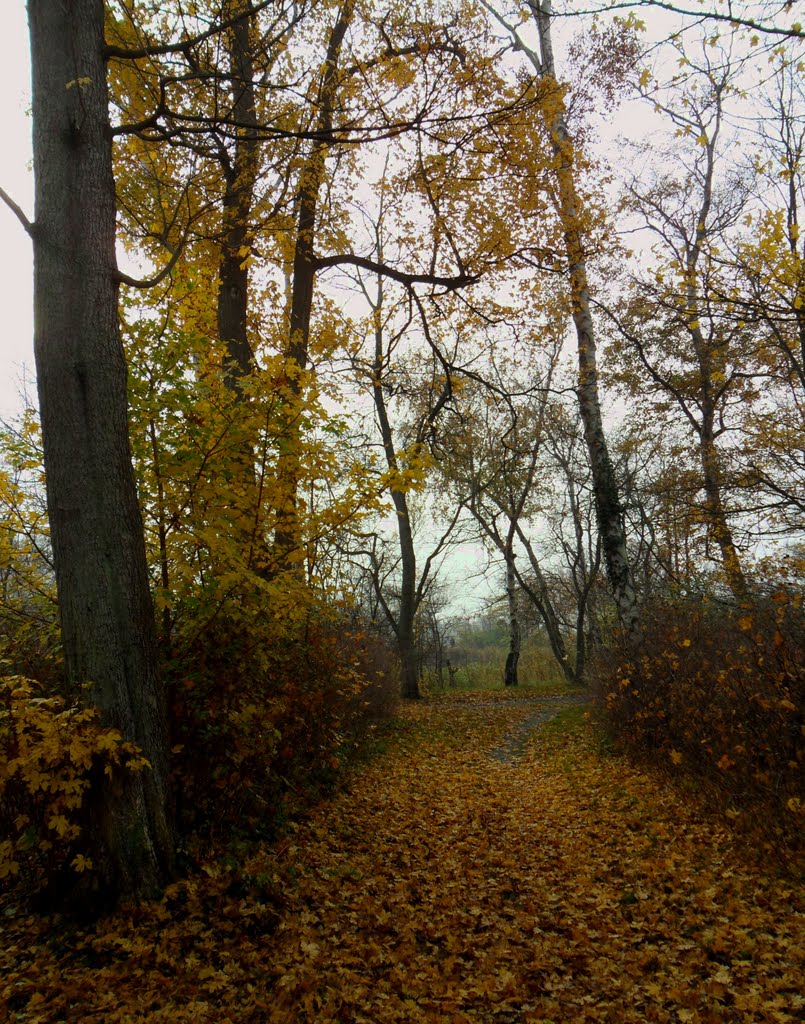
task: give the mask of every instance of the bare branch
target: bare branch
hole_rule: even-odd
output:
[[[692,18],[698,22],[707,21],[714,21],[752,30],[762,34],[794,39],[805,39],[805,30],[798,22],[787,28],[772,24],[768,24],[754,18],[737,16],[731,3],[729,7],[729,13],[720,13],[712,9],[694,9],[666,0],[623,0],[623,2],[605,3],[593,8],[587,8],[582,11],[565,11],[560,14],[554,13],[554,17],[570,17],[582,15],[593,15],[621,10],[651,7]],[[786,9],[790,6],[784,3]]]
[[[448,292],[474,284],[479,280],[480,275],[470,275],[463,273],[452,276],[445,276],[426,273],[408,273],[368,258],[350,254],[341,254],[329,256],[316,257],[314,263],[316,270],[334,266],[351,265],[394,280],[408,287],[418,284],[428,284],[443,288]]]
[[[144,279],[135,279],[122,272],[118,271],[116,275],[118,281],[123,284],[140,289],[149,289],[158,285],[172,272],[184,250],[187,239],[187,232],[172,254],[170,259],[163,269],[152,278]]]
[[[35,231],[35,224],[30,221],[20,206],[0,187],[0,198],[15,215],[29,236],[33,238]]]

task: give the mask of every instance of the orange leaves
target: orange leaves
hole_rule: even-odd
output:
[[[739,608],[714,602],[676,600],[645,609],[641,650],[598,666],[608,726],[616,741],[649,764],[677,768],[697,778],[697,788],[744,829],[752,829],[763,848],[785,863],[796,859],[802,851],[802,831],[787,809],[787,800],[802,797],[801,773],[805,758],[805,738],[800,719],[804,699],[805,634],[797,593],[781,590]],[[630,684],[624,688],[623,677],[627,671]]]
[[[91,930],[54,934],[54,922],[13,914],[3,917],[4,942],[0,947],[0,993],[23,1021],[63,1019],[213,1024],[478,1024],[577,1022],[589,1024],[734,1024],[741,1021],[793,1023],[801,1012],[803,925],[794,890],[735,857],[728,834],[618,757],[600,757],[584,726],[537,726],[513,761],[490,758],[546,704],[519,695],[478,693],[405,707],[392,749],[351,780],[350,788],[316,810],[275,847],[232,848],[226,858],[169,887],[161,901],[132,908],[98,922]]]

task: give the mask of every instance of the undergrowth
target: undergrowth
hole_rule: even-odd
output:
[[[795,868],[802,858],[805,817],[805,626],[800,595],[781,589],[742,606],[711,600],[660,602],[643,610],[641,644],[636,648],[611,649],[600,654],[595,673],[604,725],[617,746],[685,784],[781,863]]]

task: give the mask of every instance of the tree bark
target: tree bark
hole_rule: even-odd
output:
[[[243,16],[234,22],[228,33],[227,45],[233,94],[232,119],[240,127],[232,158],[224,161],[225,190],[223,200],[223,242],[219,272],[217,315],[219,337],[225,347],[226,371],[225,379],[229,388],[236,389],[255,371],[255,361],[249,341],[247,324],[249,289],[248,251],[252,238],[250,220],[258,169],[258,143],[256,139],[257,118],[252,53],[252,17],[247,12],[247,5],[235,2],[228,13],[230,17],[242,12]]]
[[[735,597],[740,601],[748,596],[749,589],[729,524],[722,491],[722,461],[716,442],[716,406],[715,393],[717,386],[712,347],[699,325],[699,318],[704,312],[700,284],[700,261],[709,236],[715,177],[715,153],[721,125],[721,100],[723,85],[715,90],[716,115],[715,124],[705,145],[706,161],[701,183],[702,194],[692,238],[684,237],[686,254],[685,321],[697,359],[701,390],[700,400],[701,418],[698,430],[708,530],[718,545],[727,582]]]
[[[116,728],[139,747],[151,766],[138,774],[121,769],[111,781],[101,780],[91,802],[89,830],[97,881],[105,899],[154,896],[171,870],[173,845],[168,810],[168,746],[165,702],[158,671],[156,636],[142,528],[129,449],[127,413],[127,372],[118,323],[118,286],[115,251],[116,214],[104,46],[104,0],[29,0],[35,188],[34,261],[34,337],[50,524],[68,685],[72,693],[100,708],[102,725]]]
[[[417,608],[417,573],[416,554],[406,493],[392,485],[391,494],[396,514],[402,574],[398,615],[392,624],[395,631],[401,668],[401,695],[408,699],[419,699],[421,695],[419,687],[419,676],[417,668],[417,646],[415,640],[415,623]],[[382,283],[378,283],[378,302],[375,308],[375,350],[372,371],[372,392],[387,465],[392,472],[399,472],[399,463],[395,452],[393,434],[386,406],[383,388],[383,335],[380,317],[383,299]]]

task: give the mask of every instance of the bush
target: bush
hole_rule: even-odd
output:
[[[382,671],[390,655],[380,643],[355,630],[350,630],[322,608],[286,631],[281,643],[256,647],[237,635],[234,623],[208,631],[186,666],[172,665],[170,682],[174,775],[179,831],[211,837],[234,831],[271,835],[294,807],[331,789],[344,763],[379,722],[391,715],[396,705],[397,682]]]
[[[100,727],[98,709],[68,705],[62,697],[42,695],[40,685],[20,676],[0,678],[0,881],[22,876],[31,891],[51,882],[69,867],[78,874],[92,869],[92,861],[82,849],[82,813],[90,788],[118,770],[143,770],[148,764],[132,743],[125,742],[117,730]]]
[[[616,742],[634,755],[655,761],[674,774],[696,779],[698,787],[733,821],[746,827],[787,862],[802,848],[804,806],[803,771],[805,765],[805,631],[801,595],[782,589],[740,607],[708,599],[681,599],[657,603],[643,610],[641,642],[636,650],[610,648],[599,655],[595,671],[605,723]]]

